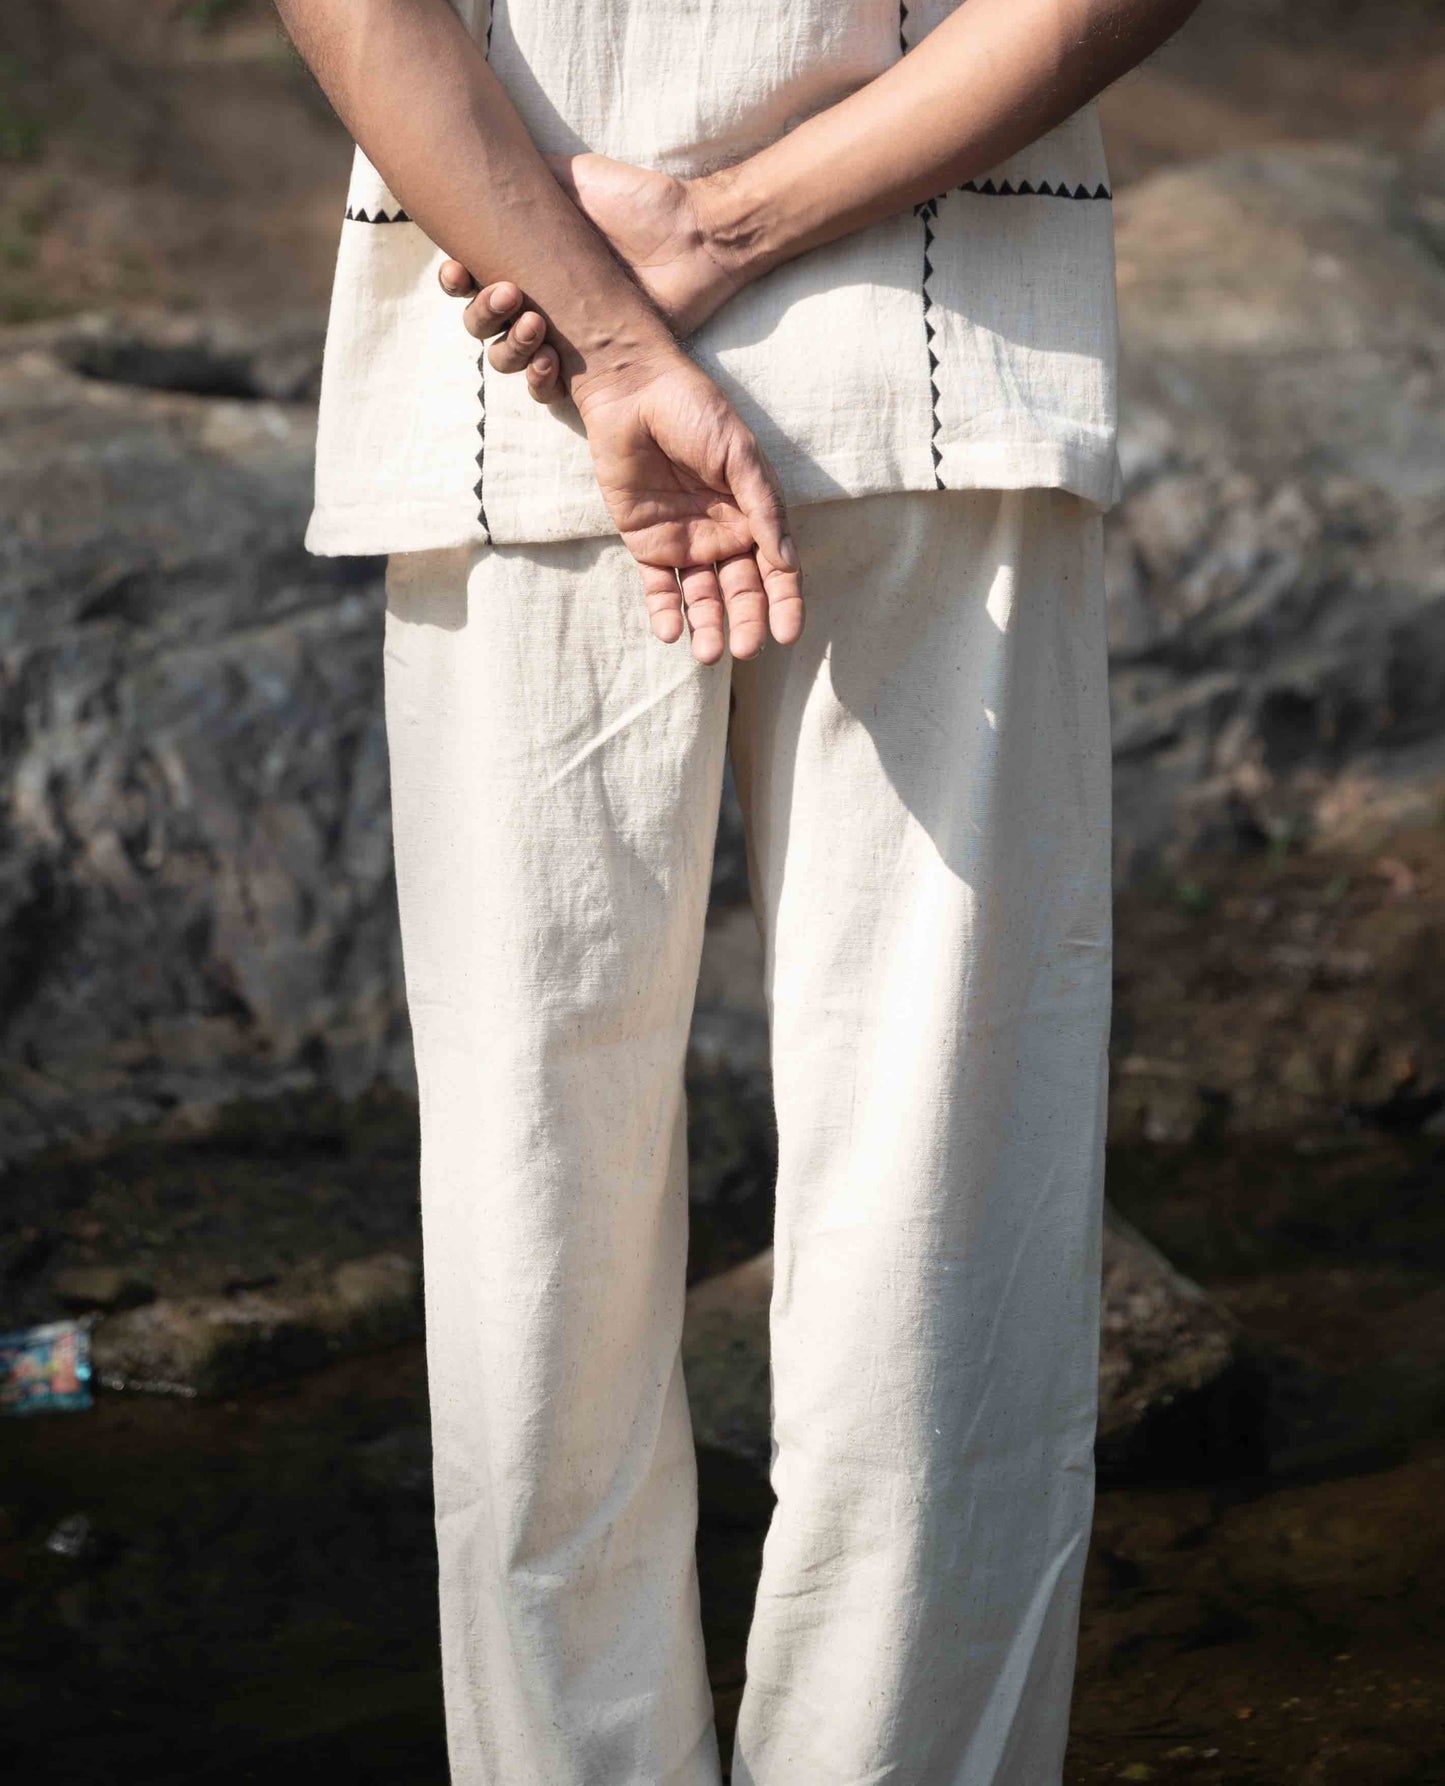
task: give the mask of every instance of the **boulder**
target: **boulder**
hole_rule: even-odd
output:
[[[380,699],[382,592],[375,562],[310,558],[300,545],[310,499],[314,421],[309,405],[278,399],[306,386],[307,335],[294,324],[254,339],[184,324],[151,332],[86,322],[15,329],[0,338],[0,516],[0,669],[6,688],[0,889],[0,1159],[87,1132],[106,1133],[171,1111],[318,1082],[345,1091],[410,1073],[391,874],[385,746]],[[134,386],[95,374],[142,373],[159,385],[167,367],[178,382],[232,389],[227,397]]]
[[[1099,1468],[1106,1477],[1179,1470],[1205,1474],[1257,1448],[1260,1402],[1249,1382],[1239,1328],[1231,1317],[1111,1210],[1105,1224],[1098,1443]],[[768,1310],[772,1286],[772,1252],[768,1251],[695,1286],[689,1294],[682,1349],[695,1437],[700,1445],[733,1453],[766,1472],[771,1458]]]
[[[695,1440],[701,1446],[729,1452],[767,1471],[770,1459],[771,1392],[769,1352],[769,1309],[773,1280],[773,1252],[769,1250],[700,1282],[689,1291],[684,1324],[683,1359]]]
[[[344,1263],[322,1274],[299,1273],[265,1289],[242,1291],[227,1296],[164,1299],[98,1321],[91,1339],[96,1378],[105,1388],[187,1396],[217,1396],[297,1374],[346,1355],[412,1337],[422,1330],[421,1273],[415,1258],[387,1252]]]
[[[1208,1475],[1260,1460],[1264,1398],[1237,1322],[1114,1210],[1106,1206],[1103,1257],[1099,1418],[1095,1452],[1101,1474],[1107,1477],[1179,1471]]]

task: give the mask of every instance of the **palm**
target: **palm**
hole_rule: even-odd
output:
[[[751,549],[754,543],[750,525],[730,493],[739,433],[736,414],[710,381],[689,366],[649,385],[642,402],[599,406],[588,413],[587,427],[598,483],[620,536],[640,562],[679,567],[711,563]]]
[[[746,658],[761,649],[768,632],[784,643],[797,637],[803,621],[797,560],[776,475],[733,405],[691,359],[670,342],[619,366],[613,375],[572,376],[569,387],[586,429],[599,488],[622,541],[638,562],[653,632],[666,643],[681,636],[686,610],[695,658],[714,663],[724,650],[723,618],[734,654]],[[679,333],[695,328],[729,296],[734,284],[703,249],[684,183],[596,155],[550,158],[558,177]],[[531,310],[516,316],[524,294],[502,282],[477,293],[467,310],[468,328],[480,338],[504,337],[487,355],[499,372],[526,370],[534,397],[548,403],[559,392],[560,353],[542,339],[546,319]],[[477,285],[461,263],[445,262],[439,272],[443,289],[458,294]]]

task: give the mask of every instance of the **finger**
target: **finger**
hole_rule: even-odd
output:
[[[765,647],[768,629],[768,603],[757,560],[750,552],[736,555],[720,562],[717,567],[719,584],[728,619],[728,645],[734,657],[740,659],[753,658]]]
[[[515,284],[504,280],[484,288],[470,301],[463,314],[464,326],[473,337],[480,340],[489,339],[505,329],[524,303],[523,294]]]
[[[501,373],[514,373],[524,370],[544,340],[546,333],[546,321],[537,311],[527,310],[513,323],[507,333],[494,342],[488,350],[487,357],[494,368]]]
[[[725,649],[724,610],[717,573],[711,565],[687,567],[680,572],[683,605],[691,635],[692,654],[699,663],[712,664],[721,658]]]
[[[448,258],[443,261],[438,271],[438,279],[442,288],[449,296],[458,297],[470,296],[477,291],[477,284],[468,270],[461,262]]]
[[[789,532],[786,509],[775,472],[751,435],[737,451],[729,469],[733,497],[747,519],[758,547],[760,569],[768,599],[770,631],[780,643],[792,643],[801,633],[804,615],[798,552]]]
[[[563,394],[560,379],[560,365],[555,348],[545,343],[533,357],[527,368],[527,381],[530,394],[535,401],[544,404],[556,402]]]
[[[674,568],[640,564],[645,600],[653,633],[662,643],[671,644],[681,638],[684,628],[681,588]]]
[[[759,553],[757,561],[768,603],[768,627],[772,637],[781,644],[793,644],[800,636],[804,628],[805,608],[800,572],[774,569]]]

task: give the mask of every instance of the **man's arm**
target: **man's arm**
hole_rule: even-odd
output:
[[[681,636],[687,611],[693,655],[708,663],[722,656],[724,612],[734,655],[753,656],[768,635],[790,643],[802,626],[801,587],[778,481],[753,435],[715,384],[681,352],[663,319],[553,177],[483,54],[445,0],[276,0],[283,22],[341,118],[411,216],[433,241],[489,279],[503,273],[546,311],[552,338],[582,417],[601,491],[620,535],[640,566],[653,632],[667,643]]]
[[[1200,0],[966,0],[936,28],[878,77],[740,164],[684,180],[592,154],[547,159],[582,211],[595,223],[677,331],[689,334],[749,281],[799,254],[933,197],[1003,162],[1059,124],[1161,45],[1190,15]],[[542,402],[558,396],[557,368],[551,357],[534,358],[541,329],[511,334],[491,349],[492,363],[504,372],[529,367],[530,388]],[[462,257],[441,268],[442,286],[455,296],[469,296],[488,276],[473,280]],[[497,332],[488,286],[467,310],[467,327],[480,338]]]
[[[572,390],[580,397],[591,377],[616,375],[671,344],[668,328],[584,217],[566,200],[483,54],[446,0],[275,0],[286,29],[351,134],[425,234],[487,279],[505,275],[544,307]]]
[[[689,183],[711,249],[750,276],[956,186],[1009,158],[1059,124],[1159,47],[1194,11],[1200,0],[968,0],[885,73],[742,163]]]

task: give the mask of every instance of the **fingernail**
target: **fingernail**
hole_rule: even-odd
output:
[[[797,570],[799,561],[796,547],[791,535],[784,534],[780,542],[780,554],[784,568],[791,570]]]
[[[503,314],[515,307],[511,301],[503,299],[499,293],[494,291],[489,298],[489,305],[494,313]]]

